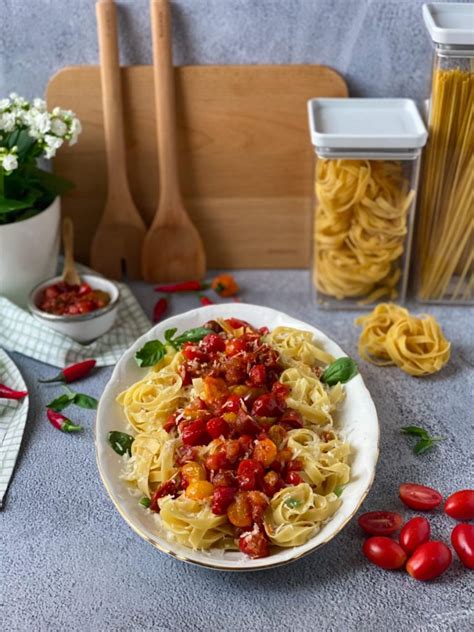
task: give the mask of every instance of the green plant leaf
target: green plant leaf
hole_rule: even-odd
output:
[[[58,175],[41,169],[34,165],[29,165],[25,169],[29,175],[35,179],[45,191],[57,195],[62,195],[74,188],[74,184],[68,180]]]
[[[33,195],[29,195],[19,200],[10,199],[4,197],[0,197],[0,214],[8,213],[26,209],[31,208],[35,201],[37,196]]]
[[[349,357],[341,357],[336,360],[326,368],[321,376],[320,380],[330,386],[334,386],[338,383],[346,383],[358,374],[358,369],[357,364]]]
[[[300,506],[301,504],[301,500],[291,497],[287,499],[284,502],[285,505],[291,508],[296,508]]]
[[[139,504],[146,508],[149,508],[151,504],[151,500],[148,497],[144,496],[139,500]]]
[[[139,367],[148,367],[156,365],[166,354],[166,347],[160,340],[153,340],[146,343],[135,355],[135,359]]]
[[[345,486],[341,485],[338,486],[337,485],[333,491],[333,493],[338,497],[340,497],[342,494]]]
[[[65,393],[50,402],[46,407],[55,411],[56,412],[60,412],[73,403],[75,398],[75,393]]]
[[[424,438],[419,440],[414,447],[414,454],[419,455],[427,451],[435,446],[437,442],[441,441],[443,439],[440,437],[430,437]]]
[[[416,426],[406,426],[401,428],[401,431],[403,434],[425,438],[425,439],[429,438],[429,433],[424,429],[420,427]]]
[[[192,329],[186,331],[175,338],[172,342],[180,347],[187,342],[197,342],[201,340],[210,333],[210,329],[203,327],[200,327]]]
[[[121,432],[117,431],[111,431],[108,435],[108,439],[109,443],[116,453],[122,456],[127,452],[131,457],[131,447],[134,441],[134,437],[126,433]]]
[[[79,407],[86,409],[97,409],[98,404],[98,400],[91,396],[81,393],[76,393],[74,397],[73,403]]]

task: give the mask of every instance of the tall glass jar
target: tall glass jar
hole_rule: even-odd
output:
[[[423,302],[473,304],[474,292],[474,127],[473,120],[474,92],[474,6],[466,4],[433,3],[423,6],[423,18],[435,45],[429,125],[429,140],[423,156],[421,189],[418,209],[416,279],[417,299]]]
[[[411,242],[421,149],[426,141],[427,132],[414,102],[407,99],[314,99],[308,103],[311,137],[315,152],[314,186],[315,190],[312,278],[317,302],[324,307],[359,308],[372,305],[379,300],[404,301],[407,287]]]

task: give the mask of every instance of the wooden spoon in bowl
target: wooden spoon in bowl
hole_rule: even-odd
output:
[[[157,125],[160,184],[160,197],[157,212],[145,240],[142,262],[143,279],[150,282],[165,282],[192,279],[199,279],[204,276],[206,267],[204,248],[199,233],[189,218],[183,203],[179,185],[176,134],[174,83],[172,60],[170,7],[167,0],[150,0],[152,30],[155,102]]]
[[[64,217],[62,224],[62,235],[64,254],[64,263],[62,276],[62,280],[68,285],[75,286],[81,285],[81,279],[75,267],[74,258],[74,230],[72,220],[68,217]]]
[[[129,190],[127,176],[119,59],[116,22],[116,8],[113,0],[101,0],[96,5],[96,11],[99,40],[101,81],[108,180],[107,199],[101,220],[92,244],[91,253],[91,261],[93,268],[110,278],[121,279],[125,268],[128,279],[137,279],[141,277],[141,254],[146,231],[145,225],[135,206]]]

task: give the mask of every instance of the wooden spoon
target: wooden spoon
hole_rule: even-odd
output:
[[[189,218],[183,203],[179,185],[176,134],[174,82],[172,59],[170,18],[170,9],[168,0],[150,0],[150,5],[152,28],[155,100],[157,126],[160,187],[160,197],[157,211],[145,241],[142,263],[143,277],[150,282],[163,282],[203,278],[206,269],[204,248],[198,232]]]
[[[116,9],[113,0],[101,0],[96,5],[100,55],[101,78],[108,179],[108,189],[106,202],[102,217],[91,247],[91,261],[93,268],[114,279],[120,279],[123,275],[125,266],[127,278],[131,279],[140,278],[141,254],[146,228],[135,206],[130,193],[127,179],[125,146],[118,46],[117,42]]]
[[[75,267],[74,258],[74,229],[72,221],[69,217],[64,217],[62,224],[62,235],[64,254],[64,264],[62,278],[65,283],[69,285],[80,285],[81,281],[80,277]]]

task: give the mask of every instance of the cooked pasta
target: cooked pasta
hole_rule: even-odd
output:
[[[163,347],[162,357],[141,380],[119,395],[118,401],[135,433],[129,458],[125,459],[121,478],[143,495],[142,503],[155,515],[158,530],[165,536],[193,549],[239,549],[253,558],[269,555],[271,545],[283,547],[298,546],[314,536],[342,503],[336,494],[350,479],[350,447],[338,434],[335,415],[346,394],[341,382],[329,387],[321,379],[324,369],[334,361],[309,332],[280,326],[270,333],[235,319],[225,319],[191,331],[191,341],[180,348],[171,344]]]
[[[428,143],[424,154],[422,186],[418,215],[419,298],[423,300],[442,300],[465,301],[472,300],[474,281],[474,166],[473,141],[474,75],[471,71],[458,68],[446,70],[438,69],[434,75]]]
[[[339,299],[361,297],[362,302],[371,302],[385,295],[394,299],[397,295],[397,286],[400,278],[405,239],[407,234],[408,215],[414,199],[414,193],[403,173],[402,162],[396,161],[325,159],[318,159],[316,169],[316,191],[317,203],[315,213],[314,238],[315,253],[314,268],[314,282],[318,290],[328,296]]]
[[[365,359],[375,364],[382,365],[394,364],[407,373],[414,376],[422,376],[431,374],[441,370],[450,358],[450,345],[434,317],[427,315],[413,316],[405,309],[393,304],[379,304],[370,315],[360,317],[356,320],[356,324],[361,325],[363,329],[359,339],[359,353]]]

